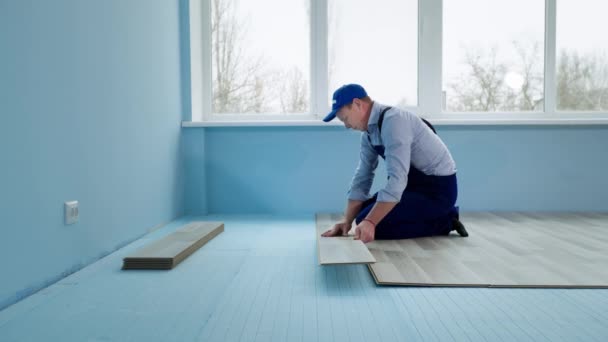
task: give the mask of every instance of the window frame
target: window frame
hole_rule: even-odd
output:
[[[435,124],[462,125],[544,125],[581,125],[608,124],[608,113],[599,111],[558,111],[556,107],[557,102],[556,77],[556,0],[545,0],[544,85],[544,106],[543,111],[458,112],[442,110],[442,60],[443,0],[418,0],[418,105],[404,108],[427,118]],[[191,108],[190,120],[183,123],[183,127],[212,126],[291,126],[342,125],[335,120],[328,124],[320,121],[329,110],[328,73],[328,0],[311,0],[310,32],[311,36],[310,57],[311,66],[310,85],[310,112],[306,114],[268,114],[212,113],[212,77],[203,77],[212,74],[211,47],[211,0],[189,0]]]

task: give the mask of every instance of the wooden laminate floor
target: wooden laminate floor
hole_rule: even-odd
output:
[[[447,236],[402,240],[370,242],[367,246],[378,262],[368,266],[377,283],[392,285],[508,287],[547,287],[608,288],[608,214],[580,213],[469,213],[460,217],[470,235],[467,239],[460,237],[454,232]]]

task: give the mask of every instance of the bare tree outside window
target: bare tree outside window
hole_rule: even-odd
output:
[[[443,90],[442,107],[448,111],[483,112],[544,111],[544,21],[544,0],[444,0],[443,63]],[[310,105],[310,32],[311,0],[212,0],[212,45],[213,113],[245,114],[250,113],[307,113]],[[329,100],[334,89],[346,83],[361,83],[380,101],[406,107],[417,105],[417,14],[417,0],[383,0],[371,7],[363,0],[328,0],[328,82]],[[591,111],[608,110],[608,41],[606,37],[595,33],[604,20],[601,14],[585,10],[598,4],[594,0],[562,0],[557,7],[557,42],[556,85],[558,110]],[[373,48],[364,48],[361,42],[367,42]],[[362,21],[373,24],[373,30],[367,25],[361,25]]]
[[[608,111],[608,37],[603,33],[606,27],[605,21],[606,5],[604,1],[590,0],[560,0],[557,5],[557,35],[556,48],[558,52],[556,65],[557,105],[557,110],[582,111]]]
[[[608,110],[608,60],[605,54],[590,54],[582,55],[574,51],[562,50],[559,55],[557,69],[557,97],[558,101],[557,106],[559,110],[591,111]]]
[[[450,93],[448,109],[456,111],[543,111],[543,83],[540,47],[538,42],[525,49],[521,44],[514,43],[514,47],[520,58],[517,64],[499,63],[496,59],[496,48],[487,52],[467,53],[465,64],[469,67],[468,72],[464,73],[455,81],[449,84],[448,91]],[[593,111],[608,110],[608,59],[605,54],[580,54],[575,51],[560,50],[557,65],[557,106],[558,110]],[[509,75],[507,70],[516,70],[514,79],[509,81],[514,84],[508,85]]]
[[[291,46],[279,46],[272,40],[276,49],[267,48],[261,52],[252,48],[263,45],[265,39],[289,39],[291,34],[296,33],[292,44],[302,44],[306,52],[309,45],[302,37],[308,38],[308,26],[303,28],[297,27],[286,28],[277,27],[268,29],[269,21],[290,19],[266,14],[274,6],[289,5],[297,12],[297,4],[303,3],[300,16],[309,15],[309,0],[295,0],[290,3],[268,0],[266,5],[261,1],[243,3],[238,0],[212,0],[212,52],[213,98],[212,112],[217,113],[301,113],[309,110],[309,69],[303,70],[294,64],[286,68],[276,62],[277,49],[289,49]],[[281,60],[285,65],[290,61]],[[309,52],[304,54],[308,58]]]
[[[388,103],[402,107],[409,107],[418,105],[417,87],[418,79],[418,0],[376,0],[373,4],[365,0],[328,0],[328,99],[331,100],[334,90],[346,83],[360,83],[374,99],[382,103]]]
[[[263,71],[264,65],[262,59],[250,60],[246,59],[243,52],[241,43],[244,38],[245,26],[237,21],[236,12],[237,0],[213,0],[212,7],[212,28],[213,92],[213,112],[222,113],[237,113],[255,111],[262,108],[264,100],[263,81],[264,75]]]
[[[500,0],[444,0],[443,17],[443,108],[448,111],[465,112],[493,112],[542,111],[544,103],[544,24],[543,20],[545,12],[545,0],[511,0],[507,2]]]
[[[309,97],[306,77],[298,67],[294,67],[290,70],[281,72],[278,82],[280,84],[279,95],[280,105],[282,113],[296,113],[305,111],[308,107],[308,101]]]
[[[500,50],[496,45],[488,50],[479,47],[475,48],[468,48],[464,59],[465,71],[454,80],[448,84],[448,109],[455,111],[479,111],[483,112],[502,111],[526,111],[543,110],[543,57],[539,41],[526,44],[514,40],[510,54],[515,53],[517,58],[513,61],[499,61]]]
[[[513,101],[508,105],[508,109],[513,110],[536,111],[542,111],[544,107],[544,61],[544,55],[541,42],[536,41],[529,44],[514,41],[513,45],[517,52],[518,59],[515,68],[521,76],[521,87],[513,87]],[[508,83],[517,84],[517,80]]]
[[[496,61],[496,48],[485,54],[482,50],[475,52],[470,50],[466,53],[465,62],[469,69],[466,73],[462,74],[453,82],[449,83],[448,99],[449,97],[449,109],[460,111],[494,111],[499,108],[505,96],[503,89],[504,82],[504,78],[507,68]]]

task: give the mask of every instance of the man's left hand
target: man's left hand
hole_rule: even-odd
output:
[[[370,222],[365,220],[363,221],[362,221],[356,226],[355,231],[355,240],[360,240],[364,243],[366,243],[370,242],[374,240],[375,232],[375,226]]]

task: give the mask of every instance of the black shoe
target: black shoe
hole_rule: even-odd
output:
[[[458,234],[463,237],[468,237],[469,234],[468,233],[464,226],[457,218],[453,218],[452,221],[452,229],[457,231]]]

